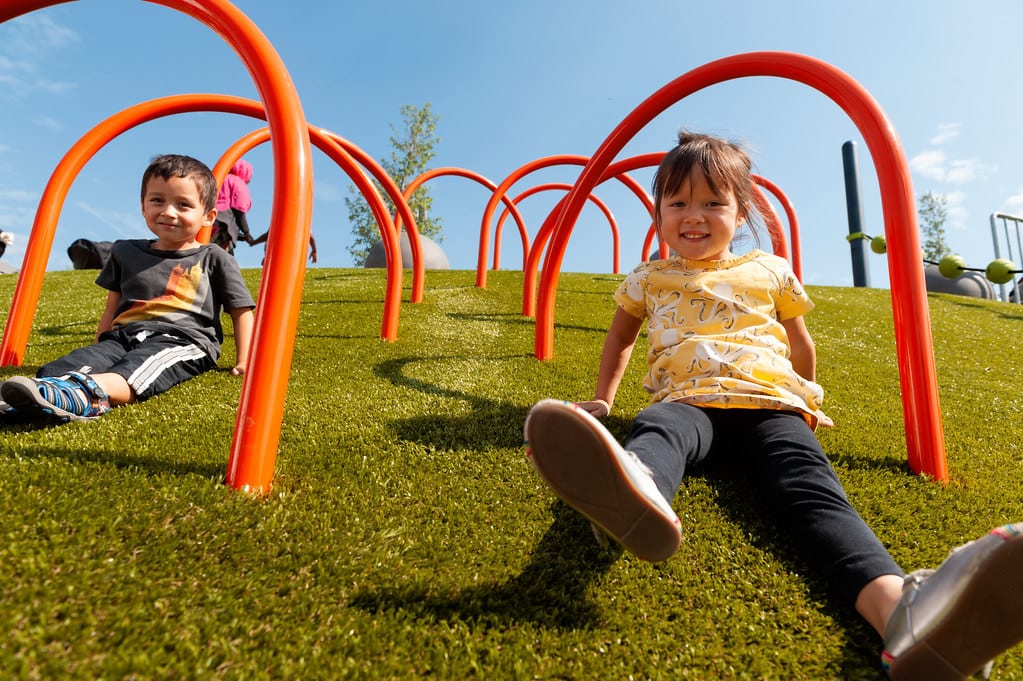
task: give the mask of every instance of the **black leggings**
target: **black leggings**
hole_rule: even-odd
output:
[[[842,600],[852,605],[863,586],[881,575],[903,573],[876,536],[850,504],[829,461],[809,427],[799,413],[764,409],[702,408],[686,404],[666,402],[652,405],[638,414],[624,448],[633,452],[652,470],[656,484],[666,499],[673,499],[689,467],[713,461],[747,469],[781,526],[794,543],[800,555]]]

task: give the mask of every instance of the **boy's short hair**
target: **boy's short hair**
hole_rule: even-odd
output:
[[[144,172],[141,184],[141,197],[144,202],[148,183],[154,177],[165,180],[175,177],[191,178],[197,186],[204,211],[209,211],[215,209],[218,190],[216,180],[211,170],[204,163],[190,156],[173,154],[166,154],[154,157]]]

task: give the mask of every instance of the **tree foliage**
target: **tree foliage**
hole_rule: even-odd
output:
[[[947,199],[943,194],[935,194],[929,191],[919,198],[918,218],[923,243],[924,259],[932,261],[938,261],[946,255],[950,254],[951,250],[945,240],[945,231],[944,226],[948,216]]]
[[[407,103],[401,107],[403,127],[400,131],[392,124],[390,141],[392,149],[389,159],[380,161],[381,166],[402,191],[417,177],[427,170],[427,164],[436,156],[435,148],[441,139],[434,133],[438,119],[431,110],[431,106],[428,101],[421,109]],[[347,248],[357,265],[363,265],[373,245],[381,241],[380,228],[366,200],[355,186],[351,185],[345,201],[354,237],[353,241]],[[408,201],[419,233],[436,241],[443,241],[441,220],[431,216],[432,198],[426,186],[421,186]],[[395,216],[395,204],[374,177],[373,182],[386,204],[391,215]]]

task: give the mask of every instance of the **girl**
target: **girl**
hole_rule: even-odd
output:
[[[249,243],[251,239],[250,229],[247,220],[247,213],[251,210],[252,202],[248,185],[253,175],[253,166],[247,161],[240,159],[232,167],[219,190],[216,203],[217,215],[212,232],[211,241],[233,254],[239,237]]]
[[[531,409],[524,428],[532,464],[554,493],[592,521],[598,540],[608,534],[643,560],[661,561],[676,553],[681,539],[680,522],[670,503],[690,467],[721,460],[751,471],[779,525],[795,543],[801,557],[885,639],[883,661],[893,679],[960,679],[982,668],[991,658],[1023,639],[1023,589],[1010,587],[1023,572],[1023,523],[1002,527],[954,552],[937,571],[917,572],[907,577],[851,505],[813,432],[818,425],[833,425],[820,409],[824,391],[815,382],[815,347],[802,318],[814,306],[784,259],[755,249],[739,257],[730,250],[736,230],[751,220],[752,193],[751,160],[740,147],[719,138],[683,132],[655,173],[653,188],[658,233],[676,254],[669,259],[639,264],[617,289],[615,312],[602,354],[594,399],[576,404],[545,399]],[[652,395],[652,404],[637,415],[624,449],[596,418],[608,415],[644,319],[649,333],[648,373],[643,384]]]

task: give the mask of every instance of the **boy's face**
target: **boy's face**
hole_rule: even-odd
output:
[[[722,260],[731,257],[730,245],[737,228],[746,221],[740,213],[733,191],[714,192],[704,176],[694,172],[673,194],[663,196],[660,201],[658,230],[661,238],[681,257],[693,260]]]
[[[198,188],[193,179],[186,177],[177,177],[165,178],[154,177],[149,180],[142,202],[142,213],[148,228],[158,238],[154,248],[160,250],[177,251],[198,247],[196,237],[202,227],[212,227],[216,214],[216,210],[204,211]]]

